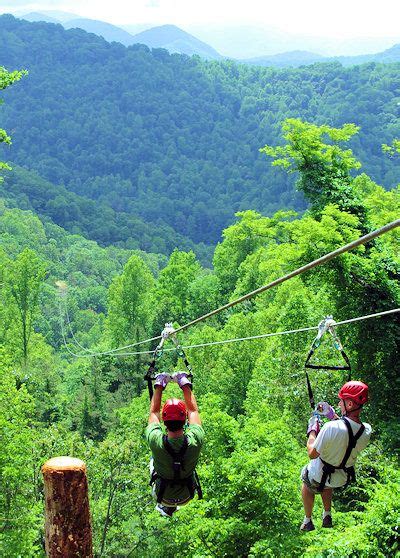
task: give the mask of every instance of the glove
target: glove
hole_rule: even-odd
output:
[[[163,390],[164,390],[166,386],[171,380],[171,376],[167,373],[161,373],[156,376],[154,384],[155,387],[160,386],[161,386]]]
[[[187,373],[183,372],[177,372],[172,375],[172,381],[174,381],[178,384],[180,388],[183,388],[184,386],[188,386],[192,389],[192,384],[189,379]]]
[[[317,436],[320,430],[320,421],[318,416],[316,415],[312,415],[308,422],[307,436],[309,436],[312,431],[314,431]]]
[[[326,402],[319,402],[316,407],[316,411],[330,420],[334,419],[336,415],[335,411],[334,411],[333,407]]]

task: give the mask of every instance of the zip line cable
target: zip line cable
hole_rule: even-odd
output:
[[[252,297],[262,293],[290,279],[330,260],[344,253],[368,242],[375,238],[392,230],[400,225],[400,219],[398,219],[352,242],[315,260],[280,278],[275,280],[268,284],[258,288],[245,295],[210,312],[176,329],[174,333],[178,333],[222,311],[247,300]]]
[[[215,345],[219,345],[243,341],[261,339],[276,336],[309,331],[314,330],[318,330],[318,326],[311,326],[313,327],[299,328],[301,329],[282,331],[284,332],[278,332],[262,334],[254,336],[240,338],[236,338],[225,340],[198,344],[194,345],[182,346],[182,349],[201,348]],[[400,312],[400,308],[396,309],[359,317],[335,323],[335,327],[337,326],[381,316],[395,313]],[[164,349],[164,351],[170,351],[174,349]]]
[[[216,341],[190,345],[184,345],[180,347],[185,350],[192,349],[201,348],[238,342],[261,339],[278,336],[311,331],[314,330],[318,330],[318,326],[307,327],[291,330],[261,334],[259,335]],[[381,312],[349,319],[338,322],[335,323],[335,327],[340,325],[344,325],[363,320],[385,316],[400,312],[400,308],[390,310]],[[109,356],[122,357],[141,355],[147,355],[154,354],[154,351],[150,350],[148,351],[144,351],[121,353],[117,353]],[[101,353],[86,354],[76,355],[67,349],[70,354],[81,357],[91,357],[100,355]],[[168,352],[175,351],[175,348],[163,349],[163,352]]]
[[[86,352],[91,352],[91,350],[87,348],[80,344],[75,335],[72,326],[69,313],[66,297],[63,297],[64,303],[64,312],[66,316],[67,320],[68,328],[71,334],[72,338],[76,345]],[[61,304],[60,305],[60,312],[62,316]]]
[[[292,278],[329,261],[338,256],[370,241],[400,226],[400,218],[390,223],[339,248],[275,280],[246,294],[239,298],[224,305],[177,328],[174,333],[178,333],[219,313],[247,300],[272,288]],[[130,348],[161,339],[161,335],[155,337],[104,352],[94,353],[87,353],[87,356],[104,356],[102,355],[128,356],[127,352],[123,354],[117,352]],[[149,354],[154,351],[140,351],[130,354]],[[85,352],[90,350],[85,348]]]

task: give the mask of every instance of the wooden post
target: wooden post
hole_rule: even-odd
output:
[[[43,465],[42,469],[44,484],[46,519],[45,532],[45,543],[46,555],[50,558],[93,558],[91,525],[90,520],[86,466],[84,462],[75,458],[62,456],[50,459]]]

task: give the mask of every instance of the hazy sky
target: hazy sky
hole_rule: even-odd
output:
[[[373,37],[400,36],[400,0],[382,0],[378,2],[369,0],[235,0],[56,0],[43,0],[28,2],[24,0],[0,0],[0,13],[21,11],[25,12],[51,9],[77,13],[83,17],[102,20],[115,24],[153,23],[158,24],[172,23],[180,26],[207,23],[226,24],[248,24],[260,26],[272,26],[288,32],[304,35],[348,38],[353,37]]]

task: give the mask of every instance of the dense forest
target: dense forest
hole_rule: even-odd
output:
[[[139,45],[125,47],[77,29],[66,31],[59,24],[31,23],[4,15],[0,19],[0,64],[10,70],[25,69],[30,73],[4,94],[7,101],[2,110],[2,126],[12,131],[13,146],[2,152],[2,158],[24,169],[7,176],[1,193],[15,207],[33,210],[73,233],[80,233],[104,245],[112,243],[125,247],[169,254],[175,245],[184,250],[193,249],[203,262],[211,262],[212,248],[219,239],[222,229],[233,222],[235,212],[251,209],[270,215],[281,208],[301,210],[307,206],[304,197],[295,191],[293,175],[276,171],[265,164],[265,156],[258,149],[265,144],[279,145],[281,122],[287,118],[298,117],[318,125],[342,126],[345,122],[354,122],[361,130],[349,142],[367,174],[378,183],[389,189],[398,183],[400,162],[396,158],[382,157],[381,145],[400,136],[399,116],[400,98],[399,64],[368,64],[344,69],[338,62],[284,70],[250,67],[232,62],[209,62]]]
[[[144,438],[149,403],[144,377],[151,355],[134,354],[119,356],[110,350],[158,335],[167,320],[180,326],[399,217],[400,189],[384,187],[361,170],[356,147],[361,147],[383,182],[395,171],[400,154],[395,107],[396,67],[373,66],[351,69],[317,67],[284,73],[208,63],[155,51],[109,45],[95,37],[66,32],[57,26],[25,24],[8,17],[1,20],[8,29],[1,39],[15,58],[6,63],[8,68],[29,69],[29,75],[0,69],[0,89],[6,89],[6,131],[0,129],[0,144],[10,144],[12,134],[13,171],[2,163],[0,215],[0,556],[43,558],[43,484],[40,467],[50,457],[69,454],[87,462],[95,555],[103,558],[228,557],[382,558],[399,555],[399,448],[400,382],[398,374],[399,313],[337,327],[353,369],[353,378],[368,382],[372,396],[364,417],[373,427],[374,439],[357,461],[358,482],[334,496],[335,529],[299,533],[303,513],[300,495],[300,469],[307,461],[305,433],[310,411],[303,366],[315,331],[188,349],[187,354],[194,371],[194,386],[207,438],[198,468],[205,499],[192,501],[170,521],[157,514],[148,484],[149,451]],[[115,80],[119,55],[106,67],[84,48],[84,36],[107,52],[147,60],[149,77],[161,68],[182,77],[185,67],[195,88],[198,76],[223,97],[254,86],[251,76],[273,80],[277,104],[286,105],[283,89],[291,78],[297,94],[309,71],[325,90],[335,78],[327,71],[346,72],[343,89],[360,79],[366,88],[381,82],[381,108],[393,106],[385,122],[369,108],[351,124],[348,112],[337,125],[328,109],[306,121],[295,107],[273,134],[267,134],[255,112],[241,118],[244,100],[237,105],[236,126],[253,123],[253,132],[245,137],[215,123],[225,141],[225,161],[217,168],[248,177],[246,196],[233,208],[236,189],[226,194],[225,213],[241,208],[213,250],[212,267],[203,265],[194,251],[165,245],[162,255],[141,250],[135,239],[107,237],[95,242],[92,223],[108,225],[134,217],[140,234],[140,211],[144,222],[144,196],[124,196],[117,186],[132,179],[141,160],[136,150],[129,151],[134,163],[129,171],[116,140],[124,141],[124,119],[115,122],[101,106],[108,99],[105,90],[85,90],[97,96],[97,113],[92,98],[93,121],[83,119],[72,132],[70,127],[83,106],[70,105],[75,117],[63,122],[57,110],[64,101],[61,87],[84,90],[84,77],[94,71],[106,82]],[[398,229],[188,329],[178,338],[184,346],[314,326],[329,313],[338,321],[400,307]],[[37,68],[53,65],[51,93],[26,59],[48,36],[58,36],[65,53],[56,64],[51,46],[36,54]],[[316,397],[336,405],[338,389],[344,380],[344,373],[315,371],[312,378]],[[171,105],[160,110],[157,103],[148,110],[143,132],[143,161],[153,165],[150,137],[159,127],[148,124],[173,117]],[[100,150],[83,134],[82,121],[97,129],[102,114],[110,133]],[[298,213],[283,199],[293,191],[284,173],[297,176],[296,187],[305,204]],[[182,241],[211,242],[216,233],[203,221],[203,236],[190,236],[182,225]],[[337,352],[329,342],[321,344],[316,360],[336,362]],[[178,183],[175,193],[165,184],[160,200],[176,195],[192,201],[187,218],[195,216],[193,196],[185,198]],[[249,135],[257,157],[258,179],[249,178]],[[161,358],[161,370],[179,370],[183,364],[172,355]],[[122,177],[105,191],[93,188],[112,172]],[[192,117],[182,129],[201,138],[201,122]],[[70,63],[72,77],[79,55],[85,61],[75,82],[69,81],[66,68]],[[218,193],[207,206],[217,231]],[[153,96],[133,94],[132,102],[155,103],[157,87]],[[287,184],[271,203],[269,184]],[[172,225],[158,215],[152,234]],[[243,156],[239,165],[227,146],[233,141]],[[81,38],[81,55],[65,39]],[[171,150],[171,169],[185,152]],[[112,191],[124,206],[124,212],[112,207]],[[60,226],[55,207],[67,219],[68,231]],[[366,140],[365,129],[377,134],[372,147]],[[187,146],[186,163],[197,149],[196,142]],[[90,174],[100,169],[100,154],[107,168],[102,176]],[[216,185],[202,173],[201,184]],[[56,89],[57,70],[65,77]],[[259,91],[259,103],[272,99]],[[362,103],[359,90],[351,104]],[[341,117],[347,104],[340,96]],[[154,198],[148,185],[149,207]],[[77,143],[82,132],[86,146]],[[259,207],[265,193],[265,212]],[[177,385],[168,392],[179,396]],[[149,342],[142,350],[156,348]]]
[[[335,530],[302,535],[297,530],[302,513],[299,492],[299,470],[306,461],[305,428],[309,411],[302,366],[313,334],[309,332],[188,350],[207,439],[199,468],[205,498],[179,511],[179,518],[169,522],[158,515],[148,489],[148,452],[143,435],[148,409],[148,397],[143,384],[146,355],[116,357],[107,350],[158,334],[168,318],[178,326],[396,218],[400,209],[399,189],[386,191],[364,174],[352,176],[360,165],[349,149],[342,147],[358,132],[354,125],[332,128],[290,119],[283,124],[283,146],[265,146],[262,151],[278,165],[299,172],[298,186],[310,205],[303,217],[292,211],[280,211],[268,218],[253,210],[238,213],[236,222],[226,229],[214,253],[212,271],[201,266],[194,253],[175,250],[168,258],[112,247],[104,248],[47,220],[42,221],[32,211],[10,208],[3,202],[0,211],[1,305],[0,356],[0,431],[2,452],[0,462],[1,556],[43,556],[43,490],[40,466],[50,456],[67,454],[85,459],[88,469],[96,556],[125,557],[189,556],[194,557],[268,557],[295,556],[331,558],[393,556],[398,553],[398,504],[400,480],[396,454],[399,435],[399,381],[397,373],[398,314],[341,326],[340,335],[353,364],[354,376],[369,383],[372,395],[366,415],[375,432],[374,440],[359,460],[359,482],[335,497]],[[316,324],[328,312],[340,320],[398,307],[399,229],[364,246],[189,330],[180,340],[192,344],[286,330]],[[341,373],[314,374],[316,396],[333,401],[343,378]],[[321,348],[321,359],[335,358],[329,344]],[[2,87],[22,76],[2,73]],[[180,366],[173,358],[165,358],[165,370]],[[396,142],[386,148],[395,157],[399,146]]]

